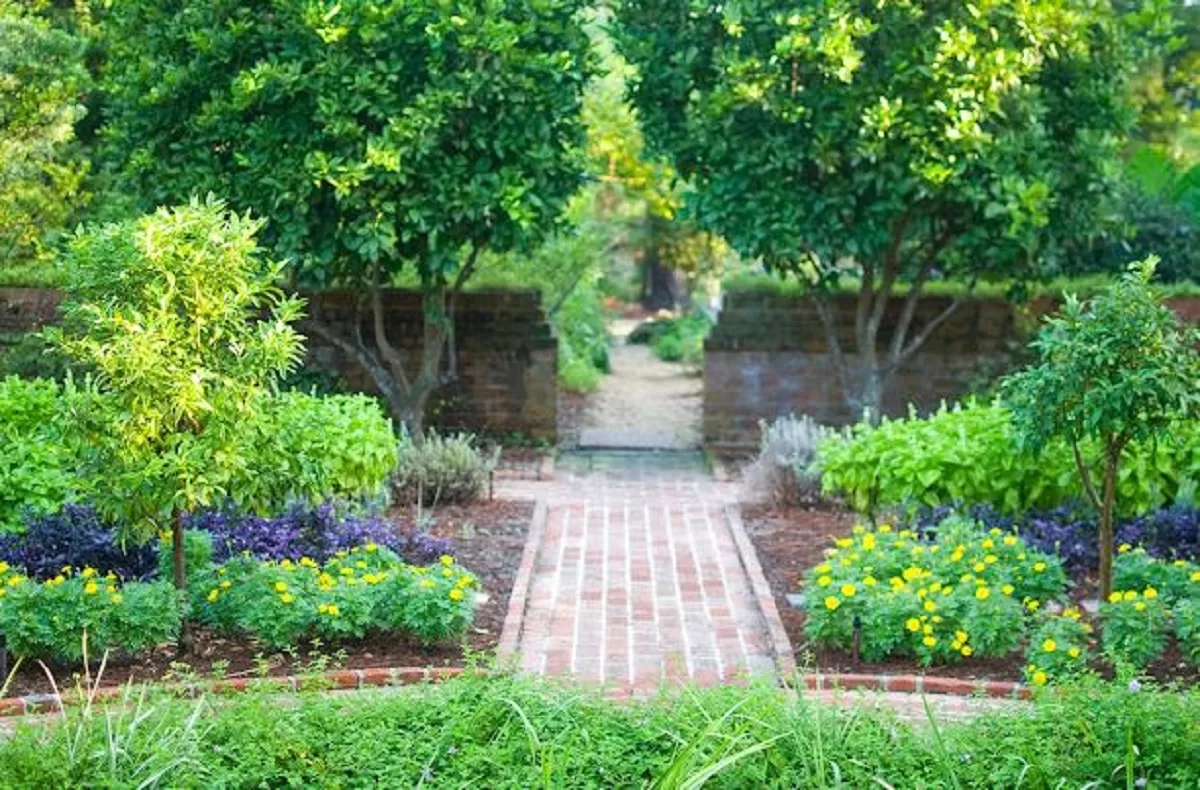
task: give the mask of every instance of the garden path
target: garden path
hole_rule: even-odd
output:
[[[699,446],[702,403],[702,379],[682,364],[660,361],[646,345],[628,345],[625,340],[639,322],[635,320],[620,319],[613,322],[611,329],[614,343],[610,352],[611,374],[602,377],[599,389],[593,396],[584,417],[579,443],[584,448],[643,448],[693,449]]]
[[[560,458],[554,482],[506,481],[498,486],[497,495],[537,499],[545,504],[544,523],[534,527],[521,572],[529,579],[526,597],[515,593],[500,650],[516,653],[523,669],[537,675],[564,676],[599,683],[610,689],[643,692],[677,679],[707,686],[745,676],[790,672],[793,663],[771,594],[736,512],[729,510],[738,486],[713,482],[698,452],[576,452]]]

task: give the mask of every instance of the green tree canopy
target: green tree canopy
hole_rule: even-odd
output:
[[[582,175],[580,103],[591,65],[580,16],[581,2],[477,0],[470,2],[379,0],[299,3],[292,0],[204,0],[184,2],[132,0],[114,5],[100,20],[108,51],[104,137],[107,160],[146,207],[210,190],[268,220],[263,238],[277,256],[289,258],[297,284],[314,287],[346,286],[364,293],[364,305],[381,318],[379,290],[406,266],[415,266],[425,293],[425,347],[419,371],[410,371],[377,319],[369,344],[358,332],[336,335],[318,320],[310,325],[360,362],[383,392],[394,414],[419,434],[425,399],[444,380],[443,351],[452,328],[447,299],[471,274],[477,254],[485,248],[500,252],[533,245],[553,226]]]
[[[1175,420],[1200,419],[1200,333],[1182,326],[1173,312],[1158,301],[1150,286],[1157,260],[1152,258],[1130,266],[1127,274],[1105,292],[1084,304],[1070,295],[1059,315],[1050,316],[1033,345],[1039,360],[1029,368],[1005,379],[1003,396],[1013,413],[1014,425],[1023,444],[1038,449],[1056,437],[1071,443],[1084,491],[1100,516],[1100,595],[1105,600],[1111,590],[1114,513],[1120,460],[1129,443],[1158,439]],[[1079,447],[1084,441],[1097,441],[1104,466],[1103,480],[1097,485]]]
[[[23,264],[41,256],[54,233],[61,232],[85,197],[82,184],[87,168],[74,141],[74,124],[85,114],[80,100],[89,82],[80,41],[62,30],[57,30],[12,0],[0,0],[0,265]]]
[[[1132,56],[1116,14],[1105,4],[1086,0],[957,3],[745,0],[726,4],[623,0],[616,28],[620,49],[637,70],[631,94],[652,150],[668,154],[678,171],[695,185],[687,206],[701,225],[723,236],[744,256],[757,258],[780,273],[802,275],[821,289],[849,276],[860,283],[852,362],[838,340],[834,302],[817,299],[850,407],[878,413],[887,380],[950,313],[914,328],[915,303],[925,282],[935,277],[1022,276],[1053,256],[1061,243],[1091,225],[1130,117],[1122,98]],[[896,284],[911,285],[889,333],[879,332]]]

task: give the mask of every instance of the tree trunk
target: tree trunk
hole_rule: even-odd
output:
[[[1107,453],[1103,485],[1102,504],[1099,515],[1099,601],[1107,601],[1112,592],[1113,582],[1113,562],[1114,524],[1116,497],[1117,474],[1119,462],[1120,449],[1111,450]]]
[[[190,611],[189,598],[187,592],[187,571],[184,544],[183,511],[178,509],[174,513],[172,519],[172,560],[173,582],[181,601],[182,618],[178,646],[178,655],[188,655],[192,649],[192,635],[190,623]]]

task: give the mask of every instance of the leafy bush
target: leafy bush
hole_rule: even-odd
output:
[[[1200,598],[1200,565],[1180,559],[1168,561],[1152,557],[1142,548],[1121,544],[1114,562],[1114,590],[1102,605],[1100,613],[1103,625],[1102,640],[1106,652],[1114,658],[1140,668],[1159,657],[1165,649],[1169,635],[1174,632],[1184,653],[1194,660],[1195,612],[1190,605]]]
[[[250,634],[270,648],[284,649],[295,646],[307,639],[318,638],[326,642],[360,638],[372,632],[398,631],[411,634],[425,642],[436,642],[463,632],[472,620],[475,579],[445,554],[437,564],[425,567],[406,564],[396,553],[372,543],[340,551],[324,564],[305,556],[299,560],[265,561],[244,555],[200,572],[191,588],[194,610],[201,620],[219,629]]]
[[[565,388],[579,392],[590,392],[597,388],[601,374],[610,372],[609,348],[610,342],[606,316],[598,289],[592,282],[579,282],[550,317],[559,341],[559,378]]]
[[[1200,597],[1193,597],[1178,600],[1172,613],[1174,622],[1177,641],[1181,651],[1190,663],[1194,666],[1200,666]]]
[[[873,530],[858,525],[851,536],[836,540],[836,548],[827,551],[827,561],[804,573],[806,632],[818,645],[846,648],[852,643],[855,618],[861,621],[861,653],[868,660],[879,660],[894,655],[913,655],[924,665],[961,660],[967,657],[1005,655],[1019,645],[1026,628],[1023,611],[1037,611],[1044,602],[1060,598],[1066,590],[1066,578],[1058,558],[1028,547],[1019,537],[996,529],[985,531],[972,521],[950,518],[939,525],[934,535],[921,535],[908,530],[895,531],[886,523]]]
[[[163,581],[121,583],[115,574],[102,575],[90,567],[76,571],[69,567],[61,568],[58,574],[40,583],[26,577],[16,568],[0,561],[0,633],[5,635],[9,651],[19,657],[75,662],[83,657],[85,635],[89,655],[95,658],[108,649],[135,653],[174,639],[181,624],[179,598],[170,583]]]
[[[261,513],[278,512],[298,500],[315,505],[330,499],[356,500],[381,498],[396,461],[396,440],[391,423],[375,400],[365,395],[337,395],[320,397],[299,392],[286,392],[262,402],[260,411],[242,426],[241,463],[232,473],[226,487],[228,498],[242,511]]]
[[[933,714],[938,728],[897,718],[884,706],[832,706],[802,694],[797,698],[766,686],[709,688],[618,704],[603,700],[599,693],[517,677],[466,677],[404,693],[299,694],[287,705],[267,694],[238,695],[220,703],[143,695],[137,688],[113,704],[69,711],[55,721],[20,727],[0,745],[0,773],[9,787],[125,787],[155,776],[170,787],[390,786],[395,787],[676,787],[705,785],[719,788],[850,787],[1110,787],[1113,783],[1154,787],[1195,787],[1200,777],[1194,754],[1200,699],[1197,691],[1158,690],[1148,681],[1133,692],[1126,682],[1110,683],[1089,678],[1049,694],[1040,694],[1018,711],[989,708],[965,721]]]
[[[648,344],[659,359],[671,362],[680,361],[690,364],[699,364],[703,358],[703,343],[713,326],[712,319],[704,312],[698,310],[687,315],[678,317],[669,315],[658,316],[640,324],[626,339],[631,344]]]
[[[1136,590],[1114,590],[1101,608],[1103,646],[1108,656],[1140,669],[1163,654],[1170,630],[1170,611],[1166,603],[1153,588],[1147,588],[1140,593]]]
[[[807,415],[799,417],[789,415],[778,418],[772,423],[760,422],[761,437],[759,455],[743,472],[743,479],[747,489],[773,503],[787,505],[815,500],[820,494],[820,474],[813,467],[818,444],[827,432]]]
[[[831,435],[817,449],[826,492],[843,494],[854,508],[868,512],[880,506],[987,504],[1007,514],[1050,509],[1083,499],[1071,448],[1057,441],[1036,454],[1019,450],[1009,412],[1000,405],[969,401],[951,408],[944,405],[928,418],[884,419],[878,427],[865,423],[855,426],[848,435]],[[1121,513],[1130,516],[1174,503],[1180,495],[1191,495],[1200,476],[1200,423],[1182,420],[1171,429],[1170,437],[1129,447],[1118,486],[1118,502]],[[1093,444],[1082,445],[1083,455],[1095,469],[1098,455]]]
[[[93,568],[102,574],[112,573],[124,580],[145,580],[153,576],[157,567],[157,554],[152,545],[121,542],[114,527],[103,520],[93,508],[83,505],[67,504],[56,514],[35,517],[27,521],[25,530],[19,534],[0,535],[0,559],[22,569],[33,579],[45,581],[59,574],[64,566]]]
[[[1026,652],[1026,679],[1034,685],[1043,685],[1052,681],[1057,682],[1076,677],[1086,670],[1089,656],[1088,647],[1092,630],[1091,626],[1083,622],[1081,613],[1077,608],[1068,607],[1059,614],[1046,613],[1031,634]]]
[[[258,559],[280,561],[286,559],[294,561],[307,557],[319,562],[326,562],[340,552],[370,543],[389,549],[413,564],[427,564],[452,550],[448,539],[434,537],[418,530],[402,533],[392,524],[381,518],[342,514],[332,502],[314,507],[296,505],[279,517],[262,517],[239,514],[231,510],[215,510],[190,515],[185,522],[188,529],[204,531],[211,536],[214,548],[213,557],[219,563],[246,552]]]
[[[74,496],[80,487],[77,477],[77,460],[62,440],[62,390],[55,382],[40,380],[29,381],[10,376],[0,380],[0,532],[18,531],[27,510],[37,513],[52,512]]]
[[[421,500],[423,504],[468,502],[478,498],[486,488],[490,474],[497,461],[496,456],[486,457],[476,446],[474,437],[468,434],[440,435],[431,432],[421,444],[406,442],[401,445],[392,483],[394,495],[397,502],[409,503]]]

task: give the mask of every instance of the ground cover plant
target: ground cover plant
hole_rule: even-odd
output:
[[[938,524],[934,532],[921,534],[882,523],[876,529],[860,525],[826,552],[826,561],[806,571],[803,581],[807,635],[818,645],[851,649],[858,631],[861,654],[865,660],[880,660],[896,654],[910,656],[923,665],[960,661],[971,657],[1005,656],[1020,645],[1028,628],[1028,615],[1065,596],[1068,583],[1059,558],[1029,547],[1020,537],[997,529],[985,530],[970,520],[951,517]]]
[[[792,700],[770,687],[689,690],[646,702],[612,704],[592,692],[509,678],[465,678],[405,692],[342,695],[301,694],[289,705],[265,693],[224,700],[175,700],[130,690],[122,706],[70,711],[59,724],[24,728],[0,745],[0,783],[7,787],[124,785],[130,783],[178,787],[336,786],[364,784],[411,787],[763,787],[930,787],[1192,787],[1200,777],[1192,752],[1200,721],[1200,699],[1196,692],[1168,692],[1143,684],[1087,682],[1039,695],[1029,706],[990,711],[971,722],[905,723],[884,709],[865,707],[842,710],[806,699]]]
[[[761,439],[758,456],[742,472],[744,486],[752,495],[760,497],[773,504],[788,505],[814,501],[821,495],[821,480],[819,471],[814,468],[818,445],[828,430],[817,424],[811,417],[788,415],[769,422],[760,422]]]

